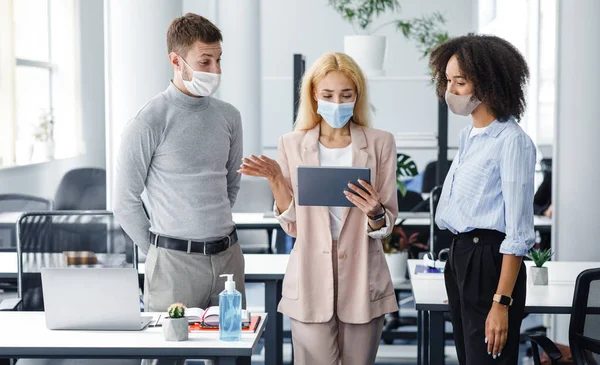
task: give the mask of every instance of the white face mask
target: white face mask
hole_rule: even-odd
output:
[[[185,86],[190,93],[194,95],[203,97],[212,95],[216,92],[220,85],[221,78],[221,74],[209,73],[208,72],[196,71],[181,57],[184,63],[191,69],[192,73],[192,80],[190,81],[184,80],[180,71],[180,76]]]

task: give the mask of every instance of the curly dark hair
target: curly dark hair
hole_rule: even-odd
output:
[[[429,65],[432,70],[433,80],[436,84],[438,98],[443,98],[447,88],[446,66],[451,56],[456,55],[459,66],[465,78],[473,83],[473,95],[488,105],[497,120],[504,121],[511,117],[520,120],[525,110],[526,103],[524,89],[529,77],[529,71],[525,59],[517,49],[507,41],[496,36],[468,34],[464,36],[453,38],[436,47],[431,53]]]

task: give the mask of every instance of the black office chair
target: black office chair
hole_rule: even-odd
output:
[[[403,196],[399,190],[397,190],[398,208],[399,212],[428,212],[428,206],[419,193],[411,191],[406,191],[406,195]]]
[[[542,158],[540,162],[541,169],[544,174],[553,172],[552,171],[552,158]]]
[[[432,161],[426,165],[426,167],[423,173],[422,192],[427,193],[431,192],[438,184],[437,177],[437,161]],[[448,160],[448,166],[452,165],[452,160]]]
[[[272,212],[274,201],[273,195],[267,180],[266,179],[246,178],[242,178],[236,202],[232,209],[233,213],[257,213],[268,214]],[[272,241],[276,240],[277,234],[277,230],[272,231],[271,236],[269,231],[264,229],[257,229],[245,230],[238,230],[238,241],[244,253],[268,253],[273,251]]]
[[[569,343],[574,363],[580,365],[595,365],[600,364],[600,268],[584,270],[578,275],[575,286],[569,331]],[[541,365],[539,353],[539,346],[543,349],[549,357],[553,365],[558,363],[561,358],[561,353],[554,343],[545,336],[531,336],[534,364]]]
[[[137,249],[131,240],[116,221],[111,212],[103,211],[54,211],[50,212],[32,212],[24,214],[17,223],[18,283],[18,298],[21,300],[11,301],[12,307],[3,303],[2,309],[30,311],[44,311],[40,270],[47,267],[63,267],[68,266],[67,252],[80,252],[85,251],[92,252],[95,258],[91,263],[95,267],[137,267]]]
[[[66,173],[59,184],[55,197],[54,209],[59,210],[106,210],[106,174],[105,170],[97,168],[82,168],[72,170]]]
[[[111,212],[103,211],[53,211],[51,212],[32,212],[24,214],[17,223],[18,283],[18,298],[4,300],[0,305],[0,310],[43,311],[44,307],[40,272],[42,268],[69,266],[65,253],[69,251],[92,251],[98,262],[92,267],[133,267],[137,269],[137,248],[116,221]],[[70,364],[125,364],[129,365],[138,364],[140,360],[131,359],[123,360],[104,359],[70,360],[60,360],[55,362],[63,365]],[[47,359],[20,359],[16,364],[23,365],[46,365],[56,363]]]

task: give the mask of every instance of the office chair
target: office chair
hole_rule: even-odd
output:
[[[425,171],[424,169],[423,174],[422,192],[427,193],[431,192],[438,184],[437,179],[437,161],[432,161],[426,165]],[[453,160],[448,160],[448,166],[452,165]]]
[[[18,283],[18,298],[4,300],[0,305],[0,310],[43,311],[44,308],[40,270],[46,267],[66,267],[75,256],[71,254],[69,260],[65,253],[71,251],[92,251],[95,258],[88,266],[95,267],[133,267],[137,269],[137,248],[116,221],[111,212],[103,211],[53,211],[51,212],[35,212],[25,213],[17,223]],[[16,363],[20,365],[79,364],[140,364],[140,359],[103,359],[69,360],[59,359],[55,361],[48,359],[19,359]]]
[[[15,212],[42,211],[47,211],[52,209],[53,202],[49,199],[25,194],[0,194],[0,213]],[[14,226],[10,226],[12,227],[0,228],[0,248],[5,249],[16,249],[16,236]],[[12,291],[17,289],[13,283],[0,283],[0,289],[4,289]]]
[[[51,210],[53,205],[52,200],[35,196],[23,194],[0,194],[0,213],[9,212],[45,211]]]
[[[398,212],[424,212],[428,211],[428,206],[420,194],[412,191],[406,191],[406,195],[403,196],[399,190],[397,190],[398,208]]]
[[[44,211],[51,210],[53,205],[51,200],[35,196],[22,194],[0,194],[0,213],[36,211]],[[0,229],[0,248],[12,248],[16,247],[16,239],[14,230],[14,226]]]
[[[72,170],[66,173],[59,184],[55,197],[54,209],[59,210],[106,210],[106,174],[105,170],[97,168],[81,168]]]
[[[553,172],[552,171],[552,158],[544,158],[540,160],[540,163],[541,169],[544,174]]]
[[[595,365],[600,364],[600,268],[585,270],[579,274],[576,281],[569,330],[569,345],[574,363],[580,365]],[[539,346],[543,349],[551,360],[551,364],[557,364],[562,357],[561,353],[555,344],[545,336],[532,336],[531,340],[534,362],[535,365],[540,365]]]
[[[273,209],[274,199],[269,185],[267,179],[246,178],[242,178],[239,191],[232,212],[237,213],[253,213],[270,214]],[[264,229],[255,229],[249,230],[245,229],[243,230],[238,230],[238,241],[244,253],[268,253],[272,251],[272,240],[276,240],[277,230],[273,231],[273,237],[269,237],[269,232]]]
[[[50,212],[35,212],[25,213],[17,223],[18,292],[18,299],[12,302],[12,307],[2,302],[3,309],[29,311],[44,311],[40,270],[43,268],[50,267],[64,267],[81,263],[96,267],[133,267],[137,269],[137,249],[131,240],[116,221],[111,212],[103,211],[54,211]],[[84,252],[93,252],[92,257],[78,259],[76,254],[66,252]]]

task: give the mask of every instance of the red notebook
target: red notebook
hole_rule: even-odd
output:
[[[189,332],[198,331],[218,331],[220,328],[213,326],[204,326],[199,323],[191,323],[189,327]],[[248,327],[243,327],[241,332],[249,332],[251,333],[255,332],[261,320],[261,316],[252,316],[251,321]]]

